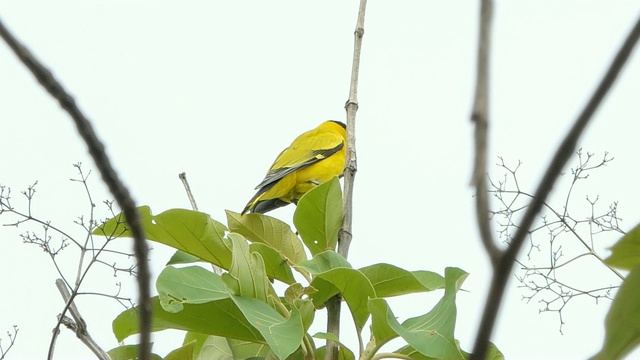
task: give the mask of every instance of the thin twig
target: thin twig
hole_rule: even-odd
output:
[[[145,239],[145,235],[133,200],[128,190],[119,179],[118,175],[111,164],[105,152],[104,146],[98,138],[91,124],[76,104],[74,100],[54,77],[52,73],[46,68],[32,55],[30,51],[19,42],[0,21],[0,35],[21,61],[32,73],[38,81],[73,119],[80,134],[87,145],[89,151],[106,184],[121,208],[129,224],[134,240],[134,251],[137,260],[139,272],[138,276],[140,333],[139,359],[150,360],[151,305],[150,294],[150,275],[148,261],[148,249]]]
[[[88,246],[89,242],[93,245],[92,229],[86,228],[87,233],[84,244],[81,248],[80,251],[79,261],[75,286],[79,287],[82,276],[82,272],[85,255],[88,250]],[[85,176],[82,170],[80,162],[74,166],[78,169],[81,180],[74,180],[80,182],[83,184],[90,207],[89,210],[90,217],[89,220],[89,224],[94,224],[94,215],[95,205],[92,198],[87,182],[88,177],[91,172]]]
[[[18,335],[19,329],[17,325],[13,325],[13,334],[7,331],[7,335],[9,339],[9,345],[6,349],[2,347],[1,342],[2,339],[0,339],[0,360],[3,360],[14,345]]]
[[[546,171],[516,232],[509,247],[499,261],[498,266],[494,268],[494,274],[473,351],[470,360],[478,360],[483,359],[488,347],[489,339],[493,330],[496,318],[503,296],[505,287],[509,279],[517,255],[528,234],[533,223],[562,170],[575,150],[577,142],[583,132],[607,93],[611,88],[630,55],[640,36],[640,17],[626,38],[622,46],[617,53],[602,80],[559,147]]]
[[[345,259],[347,258],[352,236],[352,213],[353,207],[352,203],[353,197],[354,180],[357,169],[357,161],[355,141],[355,121],[356,115],[359,105],[357,98],[359,71],[363,34],[364,36],[364,23],[367,0],[361,0],[358,15],[356,29],[354,33],[354,48],[349,97],[345,105],[347,117],[347,142],[346,161],[344,175],[344,214],[342,230],[340,233],[338,251]]]
[[[196,203],[195,199],[192,193],[190,186],[186,177],[186,174],[187,173],[183,172],[179,174],[179,177],[182,182],[190,202],[193,210],[198,211],[198,207]]]
[[[86,230],[87,234],[84,245],[79,245],[81,249],[80,258],[78,268],[78,274],[74,285],[67,281],[56,259],[56,254],[66,247],[65,239],[59,249],[52,248],[49,244],[51,237],[48,233],[49,229],[53,229],[63,234],[49,223],[50,222],[37,219],[29,209],[29,217],[20,222],[31,221],[44,225],[44,235],[41,237],[34,233],[22,235],[21,236],[25,242],[35,244],[41,247],[49,256],[60,277],[56,282],[56,284],[66,300],[75,298],[82,283],[94,263],[105,263],[97,258],[108,244],[109,240],[103,243],[102,248],[92,248],[93,257],[89,262],[86,267],[82,266],[84,257],[87,251],[87,246],[91,238],[90,235],[95,225],[93,208],[96,207],[91,199],[91,195],[87,183],[87,176],[84,175],[79,164],[75,164],[82,178],[81,180],[70,179],[82,183],[84,187],[91,206],[89,223],[85,225],[83,217],[74,223],[81,226]],[[66,321],[69,327],[66,315],[73,303],[67,301],[63,309],[53,330],[49,346],[48,359],[53,359],[56,342],[60,331],[60,326]],[[9,199],[9,191],[6,196],[2,192],[3,188],[0,192],[0,211],[8,211],[21,216],[16,209],[10,206]],[[95,347],[91,345],[91,341],[86,341],[81,338],[85,332],[86,326],[85,321],[76,316],[76,322],[73,326],[74,330],[78,332],[79,336],[88,346]],[[35,191],[34,185],[30,186],[28,191],[22,193],[27,196],[30,205],[33,200],[33,195]],[[107,265],[117,271],[123,271],[125,270],[116,268],[115,263]],[[125,298],[119,298],[111,296],[122,304]],[[67,296],[67,289],[73,289],[71,296]],[[91,245],[95,246],[92,240]],[[77,309],[73,309],[77,314]],[[127,272],[131,273],[130,268]]]
[[[623,281],[625,277],[617,270],[606,264],[603,258],[595,252],[594,248],[588,244],[580,235],[575,228],[568,223],[564,215],[557,212],[552,206],[545,202],[542,206],[552,213],[558,218],[557,222],[563,225],[566,229],[569,232],[589,251],[580,255],[580,256],[589,255],[594,257],[619,278]],[[521,195],[525,197],[533,199],[534,196],[520,190],[515,191],[507,190],[500,190],[500,193],[505,194],[514,194]],[[573,259],[559,265],[547,268],[535,268],[538,269],[557,269],[573,261]],[[534,232],[546,226],[545,224],[537,228],[530,229],[530,233]],[[524,206],[514,210],[510,210],[514,213],[524,209],[528,206]]]
[[[352,236],[352,219],[354,178],[357,171],[357,161],[355,143],[355,118],[359,105],[357,95],[361,50],[364,31],[364,23],[367,0],[360,0],[356,28],[354,32],[354,47],[349,97],[345,105],[347,120],[347,143],[346,160],[344,172],[343,215],[342,229],[339,234],[338,253],[347,259]],[[327,332],[339,338],[341,298],[339,294],[327,301]],[[326,345],[325,360],[338,360],[339,343],[327,339]],[[363,349],[362,341],[360,341],[360,354]]]
[[[73,320],[61,314],[62,319],[61,323],[75,332],[77,337],[96,355],[96,357],[102,360],[110,360],[109,356],[93,339],[89,334],[87,330],[87,326],[85,321],[80,314],[67,287],[61,279],[57,279],[55,283],[60,293],[64,300],[68,305],[68,310],[73,318]]]
[[[490,220],[489,203],[487,187],[487,144],[489,120],[489,73],[490,37],[493,8],[492,0],[482,0],[481,5],[476,86],[474,103],[471,118],[475,125],[475,159],[472,177],[472,184],[476,189],[476,209],[477,221],[482,242],[494,268],[502,252],[496,245]]]
[[[198,208],[195,199],[192,192],[188,181],[185,172],[179,173],[179,177],[182,182],[190,202],[193,210],[198,211]],[[216,274],[221,275],[224,273],[223,269],[213,264],[211,264],[213,270]]]

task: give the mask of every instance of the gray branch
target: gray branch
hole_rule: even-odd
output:
[[[488,296],[472,354],[470,360],[483,360],[488,347],[489,340],[495,324],[496,317],[502,301],[505,288],[513,268],[517,256],[530,231],[531,226],[544,204],[562,170],[575,150],[577,142],[599,106],[617,78],[628,59],[640,36],[640,18],[639,18],[616,55],[603,78],[557,150],[538,187],[509,246],[494,266],[494,272]]]
[[[49,70],[37,60],[29,50],[18,41],[0,21],[0,35],[24,65],[30,70],[37,80],[72,118],[81,136],[87,145],[89,152],[109,189],[122,209],[124,214],[131,229],[134,240],[134,251],[138,265],[138,275],[140,334],[139,359],[150,360],[150,337],[152,304],[150,298],[150,275],[148,261],[148,249],[145,239],[144,231],[133,200],[128,190],[120,180],[109,159],[106,154],[104,146],[95,133],[90,122],[77,106],[74,99],[66,91]]]

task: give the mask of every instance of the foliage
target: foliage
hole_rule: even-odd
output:
[[[640,228],[640,224],[620,239],[612,248],[612,255],[605,260],[608,265],[630,271],[616,295],[605,321],[605,340],[601,351],[591,359],[596,360],[614,360],[622,358],[640,344]]]
[[[302,196],[294,217],[297,233],[280,220],[260,214],[241,215],[227,210],[227,227],[204,213],[180,209],[169,210],[155,216],[146,206],[138,208],[148,239],[173,247],[179,251],[157,278],[156,287],[159,295],[153,298],[153,331],[176,329],[185,331],[184,346],[164,358],[175,358],[177,352],[189,353],[188,359],[323,359],[324,347],[316,348],[313,338],[337,340],[330,334],[309,334],[308,330],[315,319],[316,311],[322,308],[327,300],[339,293],[347,304],[358,334],[358,359],[369,359],[382,355],[381,348],[394,338],[402,338],[406,344],[393,352],[395,357],[414,359],[464,359],[468,357],[454,337],[456,318],[456,294],[468,274],[459,268],[446,268],[443,276],[427,271],[408,271],[389,264],[376,264],[357,270],[335,251],[342,215],[341,209],[342,199],[338,178],[333,179]],[[444,289],[444,294],[435,306],[424,313],[400,323],[384,298]],[[136,308],[122,312],[113,322],[113,330],[118,342],[139,332]],[[124,237],[131,235],[122,216],[118,214],[93,233]],[[198,265],[176,266],[196,261],[205,262],[222,268],[227,271],[221,275]],[[355,359],[354,352],[342,344],[340,359]],[[272,283],[272,278],[288,285],[283,294],[277,294]],[[370,324],[371,336],[368,345],[362,342],[365,324]],[[503,355],[493,346],[490,359],[501,359]]]

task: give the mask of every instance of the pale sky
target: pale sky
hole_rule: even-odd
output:
[[[186,172],[201,210],[224,222],[224,209],[241,210],[277,154],[297,135],[328,119],[345,120],[344,106],[348,92],[357,1],[28,1],[6,0],[0,3],[0,19],[50,68],[93,122],[115,165],[139,204],[147,204],[157,213],[173,208],[190,208],[177,173]],[[458,298],[456,335],[465,350],[471,350],[490,278],[490,268],[477,234],[470,177],[472,154],[472,128],[469,117],[473,94],[478,12],[478,1],[397,1],[369,2],[365,24],[356,130],[358,165],[355,188],[354,235],[349,261],[356,268],[384,261],[410,270],[424,269],[443,273],[446,266],[457,266],[470,273]],[[602,75],[640,11],[637,1],[537,1],[499,1],[495,8],[492,66],[490,164],[502,155],[509,164],[524,162],[518,174],[522,190],[533,192],[548,160]],[[26,208],[19,192],[38,180],[32,213],[81,238],[83,231],[72,222],[89,211],[83,188],[68,179],[77,177],[72,164],[82,162],[85,170],[94,170],[89,182],[99,218],[107,216],[101,201],[110,199],[71,121],[2,43],[0,47],[0,184],[12,188],[15,208]],[[636,50],[579,145],[599,158],[607,150],[615,160],[576,186],[572,213],[578,218],[590,216],[585,196],[599,196],[601,209],[618,200],[623,229],[628,230],[640,222],[639,189],[636,178],[640,82],[640,53]],[[3,292],[0,331],[3,346],[7,345],[6,331],[16,324],[21,329],[9,359],[41,359],[46,355],[53,326],[63,303],[54,285],[56,274],[50,259],[35,246],[23,244],[17,234],[41,228],[24,225],[19,228],[0,227],[0,265]],[[538,299],[525,303],[517,282],[511,283],[492,339],[509,359],[584,359],[600,349],[604,332],[603,320],[611,301],[575,298],[564,309],[564,335],[560,335],[557,313],[539,313]],[[113,300],[81,296],[77,303],[95,339],[106,351],[118,345],[111,331],[111,320],[124,309]],[[390,300],[394,312],[401,320],[427,312],[442,294],[436,293]],[[115,282],[123,282],[122,295],[136,297],[132,279],[122,275],[115,279],[107,268],[97,268],[86,290],[115,293]],[[56,345],[57,359],[84,359],[92,354],[65,328]],[[571,277],[615,282],[601,266],[591,263],[573,267]],[[181,344],[182,335],[168,332],[155,335],[155,351],[162,355]],[[154,243],[150,261],[157,276],[173,251]],[[69,248],[58,259],[72,279],[78,255]],[[357,350],[355,335],[344,310],[343,342]],[[560,210],[570,178],[563,177],[551,200]],[[270,214],[292,224],[293,206]],[[613,233],[596,239],[603,250],[618,238]],[[498,179],[504,172],[491,166],[490,175]],[[566,237],[567,249],[576,240]],[[2,224],[13,220],[0,216]]]

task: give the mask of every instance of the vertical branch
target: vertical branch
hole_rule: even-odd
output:
[[[358,107],[357,93],[362,40],[364,33],[364,21],[366,6],[366,0],[361,0],[358,15],[357,25],[354,34],[354,48],[349,97],[345,105],[347,116],[347,140],[346,163],[344,174],[344,214],[342,230],[340,234],[338,252],[345,258],[347,258],[352,235],[352,200],[353,196],[354,180],[357,169],[357,163],[355,143],[355,118]]]
[[[182,182],[190,202],[193,210],[198,211],[198,207],[192,192],[189,184],[186,177],[186,174],[187,173],[183,172],[179,174],[179,178]]]
[[[509,278],[517,255],[529,232],[534,220],[542,207],[560,173],[570,157],[575,150],[577,142],[604,98],[611,88],[634,48],[640,38],[640,17],[624,41],[600,83],[558,148],[539,185],[524,215],[521,223],[513,237],[510,245],[494,267],[494,274],[472,354],[469,360],[478,360],[483,359],[488,347],[488,343],[494,326],[498,310],[501,304],[505,287]]]
[[[357,93],[361,50],[364,31],[364,23],[367,0],[360,0],[357,22],[354,34],[354,47],[349,95],[349,97],[345,105],[347,117],[347,143],[346,160],[344,174],[344,186],[343,201],[344,214],[342,228],[339,235],[338,249],[338,253],[346,259],[348,257],[348,253],[352,237],[352,219],[354,178],[357,170],[357,162],[355,144],[355,118],[358,107]],[[327,306],[327,332],[335,335],[339,338],[341,297],[338,295],[328,301]],[[327,340],[325,356],[326,360],[338,359],[338,345],[335,341]],[[360,341],[360,352],[362,352],[362,342]]]
[[[72,118],[106,184],[121,208],[131,229],[134,240],[134,252],[136,256],[138,269],[138,284],[140,308],[140,343],[138,357],[143,360],[149,360],[150,354],[151,305],[150,296],[150,275],[148,261],[148,248],[145,241],[145,235],[133,200],[127,188],[123,185],[106,154],[104,146],[98,138],[86,116],[79,109],[74,100],[54,77],[52,73],[37,60],[26,47],[21,44],[0,21],[0,35],[13,51],[22,63],[30,70],[37,80]]]
[[[489,73],[490,37],[493,8],[492,0],[481,0],[481,9],[480,13],[476,87],[475,92],[475,98],[471,118],[475,125],[474,139],[475,143],[475,159],[472,177],[472,184],[476,189],[476,215],[481,239],[494,267],[500,255],[500,249],[496,246],[490,222],[486,173],[487,165],[487,145],[489,117]]]
[[[188,181],[185,172],[183,172],[179,174],[179,178],[182,182],[190,202],[193,210],[198,212],[198,207],[194,196],[192,192]],[[213,270],[216,274],[221,275],[224,273],[223,269],[213,264],[211,264]]]

